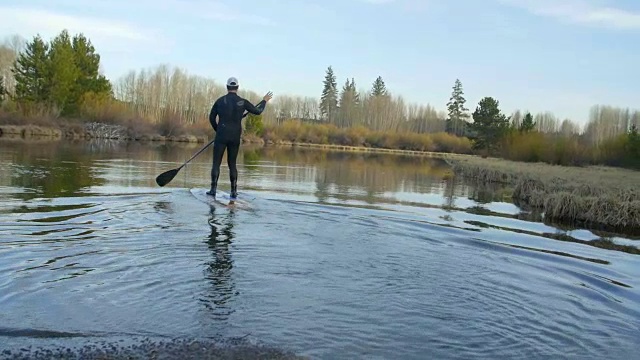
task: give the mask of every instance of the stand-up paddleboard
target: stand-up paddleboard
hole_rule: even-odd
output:
[[[243,198],[241,193],[236,199],[232,199],[229,193],[219,190],[216,193],[216,197],[211,196],[206,194],[209,189],[195,188],[189,191],[198,199],[204,202],[214,206],[219,206],[232,208],[236,208],[251,209],[251,204],[247,200]]]

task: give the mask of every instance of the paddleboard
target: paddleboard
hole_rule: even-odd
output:
[[[250,209],[251,207],[250,202],[243,198],[242,194],[239,194],[238,198],[232,199],[229,193],[219,190],[216,193],[216,198],[207,194],[208,189],[194,188],[195,189],[190,189],[190,191],[194,197],[204,202],[214,206],[220,206],[232,208],[237,208]]]

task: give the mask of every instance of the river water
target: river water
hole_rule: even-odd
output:
[[[561,229],[536,221],[536,214],[525,213],[509,202],[506,189],[468,183],[452,176],[443,160],[388,155],[358,154],[304,149],[244,148],[239,155],[240,190],[250,209],[209,205],[189,192],[209,186],[210,150],[198,156],[167,187],[159,188],[153,179],[160,173],[178,166],[203,146],[99,142],[40,142],[0,141],[0,353],[50,346],[80,346],[101,341],[130,342],[136,339],[232,339],[279,348],[313,358],[493,359],[506,358],[630,359],[637,355],[640,333],[640,255],[590,246],[596,235],[584,229]],[[228,171],[224,163],[219,188],[229,190]],[[637,240],[616,237],[615,242],[637,245]],[[565,241],[552,238],[563,233]]]

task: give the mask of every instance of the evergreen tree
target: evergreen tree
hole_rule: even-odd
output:
[[[353,104],[357,106],[358,105],[360,105],[360,95],[358,91],[357,90],[354,78],[352,78],[350,83],[349,88],[352,93],[353,97]]]
[[[387,92],[386,86],[381,76],[378,76],[374,82],[372,87],[371,94],[372,96],[376,97],[388,95],[388,90]]]
[[[627,137],[626,149],[627,155],[635,166],[640,166],[640,135],[638,132],[638,128],[636,124],[632,124],[628,132]]]
[[[523,117],[520,110],[516,110],[516,111],[512,113],[511,117],[510,126],[510,131],[513,130],[518,130],[520,127],[522,123]]]
[[[322,114],[327,121],[333,121],[337,110],[338,104],[338,95],[336,79],[335,75],[331,66],[329,66],[326,72],[324,83],[324,87],[321,98],[320,109]]]
[[[0,76],[0,104],[3,102],[5,97],[6,91],[4,84],[4,77],[2,76]]]
[[[528,112],[525,116],[519,129],[520,132],[529,132],[534,130],[536,125],[534,121],[533,116],[529,113]]]
[[[76,90],[80,86],[77,82],[80,77],[80,71],[75,61],[75,54],[72,46],[71,39],[67,31],[63,30],[60,34],[53,39],[50,46],[48,57],[49,57],[50,75],[49,81],[50,93],[50,102],[58,107],[61,111],[61,115],[72,115],[75,109],[74,106],[78,101],[78,96],[82,89]]]
[[[479,103],[473,114],[474,123],[470,124],[471,129],[476,132],[476,140],[473,147],[477,149],[483,148],[489,151],[496,148],[499,142],[510,126],[509,118],[502,114],[499,108],[499,102],[491,97],[484,97]]]
[[[14,63],[12,71],[15,76],[15,99],[24,105],[37,103],[57,107],[63,116],[74,116],[79,114],[80,106],[86,94],[91,93],[96,96],[105,96],[110,98],[114,95],[111,84],[104,76],[99,74],[100,58],[90,41],[84,35],[79,34],[71,38],[67,30],[63,30],[49,43],[45,43],[39,35],[26,45],[25,51],[21,53]]]
[[[89,92],[96,94],[104,94],[113,95],[113,90],[110,82],[104,76],[99,73],[100,57],[96,52],[94,47],[90,41],[82,34],[78,34],[73,37],[72,46],[74,57],[74,63],[78,70],[78,77],[75,83],[72,98],[68,105],[71,112],[77,112],[82,101],[82,97]]]
[[[351,88],[350,81],[348,78],[343,86],[341,94],[340,93],[339,108],[341,109],[345,108],[351,104]]]
[[[38,34],[31,42],[27,43],[24,50],[14,62],[12,70],[15,80],[15,97],[18,102],[23,104],[32,103],[43,103],[49,99],[49,83],[50,85],[49,62],[47,56],[48,46]]]
[[[347,79],[342,89],[339,105],[339,118],[341,126],[350,126],[354,125],[354,119],[355,121],[357,107],[359,104],[359,95],[357,91],[354,79],[352,78],[350,82],[349,79]]]
[[[378,76],[373,83],[370,94],[372,95],[367,100],[366,122],[373,128],[380,130],[387,130],[393,127],[389,114],[391,110],[391,98],[384,82],[381,76]]]
[[[470,116],[467,108],[464,107],[466,101],[460,80],[456,78],[450,100],[447,104],[448,112],[448,117],[446,121],[446,132],[460,136],[465,134],[468,124],[467,120]]]
[[[79,34],[74,36],[72,45],[74,53],[75,63],[81,73],[78,79],[79,86],[84,92],[105,93],[112,94],[112,87],[108,79],[99,73],[100,61],[100,55],[96,53],[95,49],[91,42],[83,34]]]

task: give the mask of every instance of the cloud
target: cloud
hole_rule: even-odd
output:
[[[359,0],[357,1],[373,4],[384,4],[391,3],[397,0]]]
[[[270,19],[255,14],[256,9],[246,9],[246,5],[239,5],[234,3],[233,7],[222,1],[208,0],[108,0],[94,0],[82,5],[82,6],[113,10],[117,9],[124,12],[130,12],[134,10],[147,14],[155,13],[173,18],[181,16],[186,16],[190,18],[240,23],[244,23],[256,25],[272,26],[276,23]],[[70,0],[60,0],[63,1],[72,1]]]
[[[420,12],[424,12],[430,9],[433,13],[438,7],[442,7],[446,2],[439,3],[434,1],[426,0],[353,0],[361,3],[365,3],[370,5],[375,6],[391,5],[394,9],[403,11],[411,13]]]
[[[21,34],[28,33],[32,35],[39,33],[44,37],[53,37],[64,29],[68,29],[72,34],[81,32],[92,38],[111,39],[118,41],[137,42],[151,41],[154,37],[153,32],[130,24],[114,20],[64,14],[48,10],[25,7],[0,7],[0,31],[10,33],[19,30]]]
[[[517,7],[522,8],[536,15],[554,18],[561,21],[590,26],[622,30],[631,30],[640,29],[640,12],[636,12],[610,6],[597,5],[593,0],[497,0],[504,4]]]

